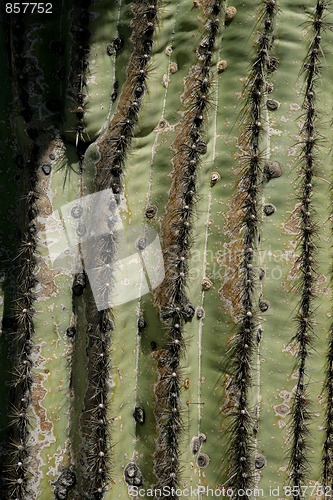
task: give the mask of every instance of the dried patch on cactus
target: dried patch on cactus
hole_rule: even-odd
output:
[[[237,321],[240,313],[239,298],[239,290],[235,285],[236,280],[239,280],[239,273],[232,271],[225,276],[224,282],[219,291],[219,295],[225,306],[229,311],[232,318]]]
[[[288,219],[287,222],[283,224],[284,230],[285,230],[287,234],[294,235],[298,235],[300,226],[299,212],[301,205],[300,203],[296,203],[296,204],[290,215],[289,221]]]
[[[231,316],[237,320],[240,314],[241,310],[239,299],[240,275],[240,268],[241,258],[243,251],[243,241],[240,237],[239,222],[242,216],[242,205],[245,199],[245,194],[240,184],[238,184],[236,193],[229,202],[230,207],[226,215],[225,231],[228,236],[229,241],[225,245],[225,251],[222,255],[217,257],[217,261],[220,266],[224,267],[225,271],[222,285],[219,290],[219,294],[226,307],[230,312]]]

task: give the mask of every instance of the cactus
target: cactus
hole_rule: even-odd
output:
[[[330,129],[332,102],[330,87],[333,21],[329,0],[236,2],[234,6],[223,0],[178,1],[136,0],[75,0],[61,4],[37,4],[46,12],[32,12],[33,4],[1,3],[1,269],[1,322],[0,498],[26,500],[136,498],[202,498],[214,495],[235,500],[262,497],[322,498],[331,491],[333,475],[332,408],[331,185]]]

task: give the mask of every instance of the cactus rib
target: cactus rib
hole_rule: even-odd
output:
[[[31,214],[28,221],[25,221],[26,227],[26,233],[21,245],[17,261],[18,273],[16,287],[16,298],[14,308],[14,316],[15,330],[12,335],[13,347],[13,364],[15,368],[13,372],[11,398],[12,410],[10,415],[12,428],[9,450],[10,460],[8,467],[11,473],[8,479],[7,490],[14,494],[15,498],[22,499],[28,498],[29,491],[28,486],[27,462],[29,458],[28,442],[29,438],[29,418],[28,414],[31,403],[31,389],[33,381],[32,373],[33,363],[31,354],[34,331],[34,325],[33,321],[35,296],[34,291],[36,283],[35,271],[36,233],[35,218],[37,214],[34,206],[36,199],[36,173],[33,167],[29,174],[28,196],[26,198],[27,213]]]
[[[146,0],[142,2],[133,2],[133,19],[131,24],[133,49],[127,69],[127,77],[118,104],[117,110],[105,130],[96,141],[101,155],[100,159],[96,165],[96,175],[95,182],[97,191],[111,187],[116,196],[122,191],[122,184],[121,179],[124,172],[125,160],[130,146],[134,128],[137,121],[139,112],[146,89],[146,82],[149,70],[150,54],[153,44],[153,36],[157,26],[159,4],[158,0],[150,1]]]
[[[197,50],[198,64],[192,67],[186,80],[186,89],[184,98],[185,114],[178,124],[176,137],[172,145],[174,152],[172,182],[165,216],[162,223],[165,271],[165,278],[156,296],[161,318],[167,327],[168,349],[162,349],[156,355],[159,365],[159,377],[155,390],[156,399],[155,414],[158,426],[154,470],[158,482],[155,488],[161,492],[164,486],[170,487],[171,498],[177,498],[175,491],[180,479],[179,443],[182,427],[181,411],[179,398],[180,390],[180,356],[184,346],[183,331],[184,323],[192,320],[194,313],[194,308],[187,298],[185,290],[188,271],[188,263],[196,187],[196,177],[201,155],[206,153],[207,145],[202,139],[201,132],[205,113],[209,104],[209,93],[211,85],[210,69],[213,50],[219,28],[219,15],[221,11],[221,1],[206,1],[203,7],[207,18],[203,35]]]
[[[88,28],[90,17],[89,8],[92,0],[88,0],[82,8],[80,2],[74,2],[72,13],[72,22],[71,31],[73,39],[71,49],[71,72],[70,79],[71,85],[70,92],[75,103],[75,108],[73,111],[77,120],[75,128],[75,144],[77,153],[79,160],[80,170],[82,167],[82,163],[84,158],[84,154],[89,144],[84,137],[84,113],[85,97],[84,90],[86,86],[86,76],[88,65],[88,56],[90,48],[90,32]]]
[[[38,212],[36,203],[38,199],[38,186],[37,165],[39,154],[39,146],[30,144],[23,149],[19,136],[19,131],[14,129],[18,150],[22,153],[23,181],[23,190],[24,194],[19,208],[23,214],[20,227],[21,233],[18,255],[14,261],[15,265],[14,277],[15,283],[14,300],[12,308],[12,330],[10,334],[10,341],[11,361],[14,368],[11,374],[10,408],[10,438],[7,451],[8,456],[6,467],[8,471],[4,486],[5,494],[21,500],[27,499],[31,492],[29,486],[30,475],[28,471],[28,464],[30,456],[29,435],[30,418],[29,411],[31,407],[33,378],[32,371],[33,367],[32,354],[33,338],[35,330],[33,318],[35,313],[35,288],[37,281],[35,272],[37,239],[36,219]],[[26,62],[21,50],[26,33],[26,26],[22,17],[10,20],[7,32],[7,46],[9,58],[9,64],[12,76],[13,104],[14,111],[20,108],[26,125],[32,120],[33,111],[26,99],[26,86],[30,78],[20,79],[17,69],[25,66]]]
[[[148,67],[158,16],[158,1],[145,2],[134,2],[132,7],[133,19],[131,24],[133,49],[127,70],[127,78],[120,96],[117,109],[105,131],[101,134],[95,142],[101,156],[96,165],[95,188],[97,192],[111,187],[116,201],[119,205],[126,157],[131,144],[134,128],[146,89],[145,83],[148,75]],[[110,361],[109,352],[110,343],[109,332],[114,329],[111,310],[96,311],[90,287],[87,295],[88,345],[89,385],[86,397],[86,410],[88,414],[85,431],[87,435],[87,445],[85,451],[88,467],[84,487],[88,498],[102,499],[109,474],[110,444],[107,419],[108,399],[108,386]],[[99,266],[109,267],[115,257],[116,249],[116,238],[111,231],[95,243],[94,252],[99,258]],[[106,283],[100,285],[105,288],[103,294],[109,304],[111,289],[105,289],[113,280],[112,270]]]
[[[300,251],[299,261],[299,273],[300,281],[299,285],[300,299],[296,316],[297,330],[292,340],[298,345],[297,362],[297,370],[298,376],[292,409],[292,421],[291,425],[292,439],[289,466],[289,476],[294,487],[293,498],[301,499],[301,486],[306,483],[308,470],[308,441],[310,413],[309,409],[310,403],[307,392],[306,374],[307,370],[307,360],[311,350],[314,331],[314,316],[313,301],[315,288],[316,262],[316,248],[315,237],[316,229],[315,212],[312,199],[313,193],[313,182],[317,174],[315,166],[317,162],[316,155],[318,146],[319,136],[317,124],[316,89],[321,67],[320,63],[323,52],[321,38],[324,17],[328,1],[318,0],[313,13],[310,45],[304,65],[305,81],[305,92],[303,106],[305,110],[305,119],[301,131],[302,147],[300,171],[301,177],[299,189],[300,210],[299,214],[300,224],[298,247]]]
[[[274,24],[277,11],[277,3],[273,0],[267,0],[261,3],[261,14],[262,30],[259,34],[256,44],[256,54],[245,89],[246,100],[245,111],[245,129],[241,138],[243,172],[240,183],[242,204],[243,254],[240,265],[241,273],[240,282],[241,294],[241,313],[238,332],[233,339],[231,354],[233,369],[233,382],[237,396],[237,405],[234,411],[231,431],[229,483],[233,490],[235,499],[240,498],[238,493],[249,491],[253,485],[253,453],[252,418],[249,400],[249,390],[251,386],[252,359],[256,337],[257,315],[255,300],[255,273],[253,264],[254,254],[257,248],[259,224],[260,219],[258,206],[262,167],[262,157],[261,144],[264,134],[262,109],[264,104],[264,97],[266,90],[266,78],[273,59],[270,55],[273,43]]]

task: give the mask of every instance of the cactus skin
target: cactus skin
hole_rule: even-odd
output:
[[[1,253],[3,323],[0,348],[2,363],[1,403],[1,441],[7,454],[1,453],[1,493],[4,498],[37,499],[64,498],[131,498],[128,487],[194,486],[233,487],[233,498],[245,498],[236,489],[261,486],[267,498],[271,487],[293,487],[296,499],[298,486],[332,483],[331,446],[331,330],[327,315],[332,312],[325,277],[330,271],[331,243],[327,220],[330,213],[327,184],[331,182],[327,143],[318,147],[322,135],[329,137],[330,108],[329,74],[332,58],[331,16],[328,1],[285,2],[263,1],[256,8],[248,1],[232,5],[211,0],[172,2],[95,1],[63,3],[48,19],[37,15],[9,17],[2,2],[2,65],[5,69],[1,89],[2,160]],[[77,264],[83,246],[52,268],[48,263],[43,222],[49,214],[66,203],[111,186],[121,209],[125,232],[136,226],[156,229],[162,243],[166,276],[163,285],[152,293],[102,312],[96,310],[89,283],[80,286]],[[300,212],[296,203],[307,204],[306,175],[312,175],[311,156],[317,160],[310,210]],[[309,305],[314,333],[308,347],[308,330],[301,330],[300,301]],[[318,227],[313,249],[308,253],[306,212],[310,212],[311,227]],[[195,195],[185,212],[181,201],[193,190]],[[29,393],[27,411],[20,410],[24,393]],[[183,275],[175,282],[175,263]],[[299,289],[292,287],[296,276],[301,277]],[[276,266],[269,254],[281,256]],[[304,274],[311,266],[311,284]],[[15,213],[14,224],[8,224],[9,214]],[[327,362],[326,375],[322,376],[325,354]],[[311,141],[316,149],[316,155],[307,146]],[[313,33],[303,30],[305,20]],[[317,134],[312,142],[312,121]],[[283,277],[273,277],[278,268]],[[320,429],[318,440],[310,439]]]

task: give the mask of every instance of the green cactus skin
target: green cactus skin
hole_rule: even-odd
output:
[[[311,57],[315,57],[314,12],[322,17],[320,78],[315,77],[316,135],[330,138],[329,124],[332,105],[330,75],[333,20],[326,1],[286,2],[236,2],[237,14],[221,1],[220,25],[209,61],[209,101],[200,132],[208,148],[195,172],[196,201],[189,220],[191,231],[181,292],[195,309],[191,322],[180,321],[181,349],[174,354],[177,376],[175,405],[161,393],[162,377],[170,372],[173,341],[179,339],[173,326],[161,320],[160,314],[170,302],[159,290],[98,313],[88,285],[76,296],[74,282],[82,245],[54,265],[49,262],[44,224],[47,217],[66,203],[110,186],[116,189],[125,233],[136,227],[156,231],[163,245],[167,285],[172,276],[167,252],[182,212],[174,213],[173,195],[184,193],[187,147],[192,145],[186,125],[191,122],[197,82],[189,77],[205,65],[195,50],[211,29],[206,16],[214,18],[215,1],[147,2],[97,0],[93,2],[63,2],[48,19],[37,15],[13,16],[8,24],[2,1],[2,27],[1,136],[1,255],[3,284],[1,306],[4,315],[0,345],[2,365],[1,404],[1,488],[4,498],[36,499],[131,498],[127,487],[135,481],[145,488],[163,485],[225,487],[259,487],[268,499],[270,488],[280,488],[279,498],[289,497],[282,487],[332,483],[331,444],[331,300],[327,279],[331,270],[331,247],[329,189],[331,183],[329,144],[318,140],[318,161],[311,200],[311,219],[318,225],[312,267],[316,277],[311,300],[314,333],[305,365],[306,401],[298,383],[303,357],[296,354],[308,339],[300,335],[298,314],[304,281],[296,288],[297,277],[302,275],[296,242],[305,240],[297,203],[302,202],[302,173],[309,165],[309,151],[304,152],[307,115],[311,98],[304,82],[311,86]],[[268,75],[264,66],[263,81],[270,84],[260,97],[259,161],[254,189],[256,200],[253,268],[250,343],[241,334],[245,323],[242,301],[248,282],[237,288],[245,263],[242,240],[246,215],[240,194],[254,149],[256,105],[252,87],[243,84],[254,76],[262,44],[271,44],[274,25],[274,53],[280,61],[277,70]],[[114,144],[120,144],[124,119],[133,111],[133,119],[124,144],[121,168],[115,170]],[[146,29],[154,44],[146,46],[152,58],[138,67]],[[246,394],[246,439],[241,438],[242,408],[235,404]],[[146,89],[137,107],[133,102],[140,70]],[[25,413],[17,408],[26,384],[32,400]],[[24,378],[22,353],[29,345],[30,333],[33,341],[28,369]],[[304,422],[297,401],[311,402],[308,421]],[[307,448],[297,455],[300,436],[308,430]],[[22,299],[28,290],[30,315],[24,320]],[[175,432],[173,445],[168,447],[162,430]],[[26,237],[28,223],[36,224],[37,233]],[[116,37],[124,39],[122,50],[114,51]],[[38,216],[28,221],[28,209],[38,209]],[[28,190],[39,193],[35,208]],[[175,171],[183,172],[183,184],[176,181]],[[23,449],[17,447],[19,434],[23,432]],[[277,179],[278,167],[270,162],[278,161],[283,175]],[[111,331],[100,328],[108,318]],[[44,164],[52,167],[48,176],[42,168]],[[178,421],[168,413],[175,407]],[[12,314],[21,324],[14,329]],[[234,377],[243,370],[247,377]],[[307,490],[305,498],[316,498]],[[14,287],[12,278],[21,275]],[[14,212],[14,224],[7,222]]]

